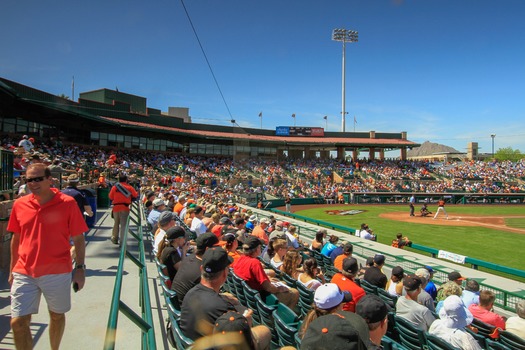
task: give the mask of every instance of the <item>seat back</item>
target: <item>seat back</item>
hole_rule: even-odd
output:
[[[241,283],[243,288],[245,298],[247,303],[247,307],[253,310],[252,319],[255,325],[257,325],[261,324],[261,321],[257,305],[256,295],[260,294],[258,291],[253,289],[249,287],[247,283],[243,280]]]
[[[168,307],[173,307],[177,312],[180,317],[180,312],[181,308],[179,302],[176,292],[170,289],[165,285],[163,283],[162,288],[162,290],[163,294],[166,299],[167,303],[169,301]]]
[[[461,350],[440,338],[434,335],[430,334],[426,334],[427,345],[430,350]]]
[[[298,281],[286,273],[282,272],[281,275],[281,279],[291,288],[296,288],[297,282]]]
[[[489,338],[485,338],[485,349],[488,350],[511,350],[514,348],[511,348],[503,344],[502,343]]]
[[[500,342],[506,346],[512,349],[517,349],[521,350],[525,349],[525,339],[522,338],[514,334],[507,331],[500,330],[499,332],[500,338]]]
[[[301,314],[302,318],[303,317],[312,309],[312,305],[314,300],[314,291],[311,290],[304,286],[302,283],[298,282],[296,286],[297,291],[298,289],[299,295],[299,299],[298,304]]]
[[[192,346],[193,344],[193,340],[185,336],[182,332],[179,326],[178,321],[178,320],[173,317],[174,316],[170,314],[170,319],[171,327],[175,340],[177,349],[186,349]]]
[[[424,331],[405,319],[396,315],[395,318],[395,328],[398,332],[400,343],[407,348],[413,350],[419,350],[426,344],[426,340],[425,336]]]
[[[395,311],[396,305],[398,298],[397,296],[394,296],[387,292],[386,290],[379,288],[376,287],[377,295],[390,307],[392,311]]]
[[[311,250],[312,254],[313,252],[313,257],[314,257],[317,263],[319,269],[325,270],[324,269],[324,262],[323,255],[319,252],[315,250]]]
[[[378,295],[378,287],[367,282],[366,280],[362,279],[360,283],[360,286],[364,289],[367,294],[374,294]]]
[[[490,337],[493,333],[496,327],[487,323],[484,322],[478,319],[474,318],[471,325],[477,328],[478,330],[478,334],[483,336],[487,338]]]
[[[273,312],[274,322],[278,337],[278,343],[280,347],[287,346],[296,346],[295,335],[298,331],[298,317],[293,311],[283,304],[279,303],[277,307]]]
[[[236,296],[239,301],[242,305],[247,306],[247,302],[245,296],[244,289],[242,283],[244,280],[238,276],[232,271],[229,272],[232,274],[233,283],[235,284]]]
[[[277,309],[278,301],[273,295],[268,296],[266,302],[262,299],[260,294],[256,295],[257,307],[259,312],[261,323],[269,328],[271,332],[271,341],[273,349],[279,348],[279,337],[275,328],[275,324],[273,316],[273,311]]]

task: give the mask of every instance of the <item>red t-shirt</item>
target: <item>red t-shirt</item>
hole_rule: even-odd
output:
[[[505,328],[505,322],[503,318],[499,315],[493,312],[487,310],[483,308],[477,304],[471,304],[468,309],[476,319],[478,319],[486,323],[500,328],[504,330]]]
[[[262,266],[260,261],[256,258],[251,257],[246,255],[242,255],[233,266],[234,273],[241,278],[246,281],[249,287],[258,291],[263,291],[262,284],[266,281],[270,281],[264,270]]]
[[[343,305],[343,310],[346,311],[355,312],[355,308],[357,303],[366,293],[364,289],[359,286],[354,282],[340,273],[336,273],[332,278],[330,282],[335,284],[339,286],[342,291],[349,291],[352,295],[352,301],[348,302]]]
[[[61,193],[56,189],[51,189],[56,194],[51,200],[41,206],[32,194],[20,198],[14,202],[8,225],[7,230],[19,235],[18,259],[12,271],[33,277],[39,277],[45,275],[67,273],[72,271],[72,261],[70,253],[70,237],[79,235],[89,230],[74,198]]]

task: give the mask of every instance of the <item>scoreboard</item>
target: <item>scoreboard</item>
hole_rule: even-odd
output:
[[[285,126],[277,126],[276,129],[276,136],[295,136],[318,137],[324,137],[324,128],[314,127],[307,127]]]

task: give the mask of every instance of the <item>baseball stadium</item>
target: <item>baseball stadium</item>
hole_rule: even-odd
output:
[[[350,257],[366,268],[368,260],[383,257],[382,271],[388,278],[401,267],[407,280],[422,268],[432,272],[432,280],[438,288],[451,282],[451,275],[459,272],[463,289],[473,279],[481,290],[494,296],[493,310],[504,319],[520,318],[525,299],[525,273],[521,251],[525,243],[525,163],[496,160],[478,153],[477,143],[470,143],[468,153],[452,156],[429,154],[427,158],[411,159],[410,152],[420,146],[404,132],[330,132],[318,127],[279,126],[274,130],[242,128],[233,119],[230,127],[192,122],[188,108],[170,107],[167,113],[147,106],[147,98],[115,90],[102,89],[80,93],[77,102],[0,77],[0,118],[2,137],[0,190],[3,196],[0,210],[2,319],[0,323],[1,349],[14,349],[16,340],[10,328],[9,287],[13,235],[7,228],[16,201],[30,194],[34,179],[26,176],[26,169],[39,162],[50,169],[54,188],[63,189],[75,181],[95,215],[86,218],[86,286],[81,292],[74,294],[61,346],[67,349],[105,348],[186,349],[247,349],[234,338],[207,331],[197,339],[191,339],[185,329],[185,304],[170,287],[175,284],[154,245],[162,219],[152,224],[149,219],[153,211],[172,213],[180,198],[192,214],[203,211],[204,232],[194,226],[193,219],[174,215],[172,220],[185,230],[184,240],[193,243],[220,226],[217,237],[222,240],[228,227],[232,232],[242,254],[254,226],[270,223],[273,230],[296,231],[285,249],[299,251],[303,261],[313,257],[326,284],[341,271],[334,266],[334,261],[311,247],[321,231],[336,247],[352,246]],[[251,323],[269,330],[269,348],[302,348],[301,328],[314,306],[314,291],[302,288],[301,282],[261,258],[261,265],[286,288],[298,290],[298,299],[292,307],[255,289],[229,268],[227,277],[218,290],[231,294],[241,305],[253,311]],[[404,294],[392,295],[362,279],[356,279],[364,291],[379,298],[388,308],[389,326],[380,341],[384,349],[458,349],[414,325],[406,324],[396,313],[396,302],[405,298]],[[473,328],[465,328],[481,349],[524,349],[525,340],[505,329],[474,318]],[[139,195],[129,203],[129,216],[123,224],[125,235],[114,241],[114,207],[120,205],[110,198],[122,180],[122,174]],[[41,311],[30,320],[34,349],[48,349],[47,314]],[[79,340],[74,328],[80,325],[85,339]],[[393,159],[385,155],[397,153]],[[436,319],[442,315],[432,311]]]

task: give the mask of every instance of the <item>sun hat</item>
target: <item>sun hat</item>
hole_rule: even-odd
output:
[[[457,329],[455,328],[461,329],[472,323],[473,319],[473,315],[465,306],[463,302],[459,296],[455,295],[450,295],[443,301],[443,305],[439,312],[439,316],[442,321],[446,327]]]

